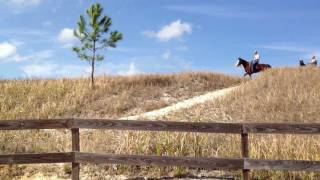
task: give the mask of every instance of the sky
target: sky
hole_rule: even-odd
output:
[[[243,69],[235,67],[237,57],[251,59],[255,50],[259,51],[261,58],[260,62],[269,64],[274,67],[297,66],[299,58],[309,62],[310,56],[319,54],[320,27],[319,23],[320,17],[320,0],[270,0],[266,1],[246,0],[124,0],[102,0],[98,1],[82,0],[0,0],[0,79],[31,78],[29,77],[49,78],[88,76],[90,71],[89,63],[78,58],[71,48],[80,43],[73,35],[73,31],[76,27],[80,15],[85,13],[86,9],[95,2],[100,2],[104,9],[104,14],[113,19],[111,30],[117,30],[123,33],[124,39],[118,43],[117,48],[104,50],[105,60],[97,64],[97,75],[127,75],[157,73],[173,73],[185,71],[209,71],[220,72],[232,75],[243,75]]]

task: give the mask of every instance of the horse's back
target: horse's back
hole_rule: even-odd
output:
[[[259,64],[265,68],[272,68],[272,66],[268,64]]]
[[[266,64],[258,64],[257,67],[258,70],[259,68],[259,71],[262,71],[273,68],[270,66],[272,65]]]

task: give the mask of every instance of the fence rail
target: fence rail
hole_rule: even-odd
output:
[[[97,164],[101,163],[112,164],[145,165],[168,166],[180,166],[196,168],[213,169],[243,169],[243,179],[250,179],[250,170],[279,170],[302,171],[320,171],[320,161],[284,160],[269,160],[253,159],[249,158],[249,144],[248,133],[279,134],[320,134],[320,124],[312,123],[314,124],[256,123],[204,123],[184,122],[162,121],[141,121],[119,120],[83,119],[44,119],[42,120],[0,120],[0,130],[21,130],[44,129],[70,129],[72,133],[72,152],[59,153],[15,154],[0,155],[0,164],[22,164],[45,163],[72,163],[72,179],[75,180],[79,179],[80,167],[80,163],[92,163]],[[149,131],[191,132],[206,133],[216,133],[237,134],[241,134],[241,146],[242,158],[220,158],[178,157],[156,156],[123,155],[88,153],[80,152],[80,136],[79,129],[97,129],[120,130]]]

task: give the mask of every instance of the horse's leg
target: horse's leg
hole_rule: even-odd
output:
[[[245,78],[248,74],[249,73],[245,73],[243,77]]]

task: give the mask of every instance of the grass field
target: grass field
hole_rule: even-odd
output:
[[[115,117],[129,115],[154,109],[191,96],[241,83],[238,90],[214,102],[210,102],[170,114],[165,119],[200,122],[319,122],[320,98],[320,68],[282,68],[269,70],[250,81],[243,81],[239,78],[229,77],[217,74],[200,73],[189,73],[177,75],[124,77],[108,78],[104,77],[98,80],[98,87],[92,95],[85,81],[81,79],[74,80],[26,81],[3,81],[0,86],[6,90],[1,93],[1,111],[1,118],[6,119],[24,117],[66,117],[70,116],[91,117]],[[133,154],[207,157],[211,156],[228,157],[240,157],[240,135],[212,135],[192,133],[137,132],[104,131],[81,131],[81,143],[82,151]],[[300,135],[250,135],[250,156],[254,158],[320,160],[320,144],[318,136]],[[33,131],[13,132],[0,132],[0,139],[3,144],[0,148],[1,153],[24,152],[66,151],[70,150],[70,133],[66,131]],[[100,166],[82,166],[82,175],[91,179],[101,179],[108,174],[116,174],[149,176],[158,177],[162,175],[173,175],[186,174],[196,171],[179,167],[171,168],[128,166],[117,165],[113,166],[98,165]],[[70,165],[52,166],[24,166],[0,167],[0,172],[1,179],[9,178],[38,171],[48,175],[59,175],[59,177],[69,177]],[[257,179],[320,179],[320,173],[264,171],[255,171],[252,175]],[[164,93],[169,94],[173,100],[163,105],[159,105]],[[144,102],[151,102],[155,103],[154,108],[146,108]],[[241,172],[227,172],[227,175],[240,177]],[[115,109],[108,104],[110,101],[124,108]],[[108,99],[111,95],[115,99]]]
[[[283,122],[294,122],[307,123],[315,122],[319,123],[320,115],[320,68],[282,68],[280,69],[274,69],[264,73],[255,79],[247,82],[241,85],[238,91],[216,101],[171,114],[168,118],[173,119],[186,119],[190,121],[237,122],[272,122],[276,123]],[[250,149],[250,156],[254,158],[273,159],[320,160],[320,155],[319,151],[320,147],[319,136],[301,135],[251,135],[250,140],[251,144]],[[318,173],[263,171],[257,171],[253,175],[260,179],[320,179],[320,174]],[[239,157],[239,137],[224,139],[223,140],[223,146],[211,146],[212,149],[216,151],[218,156],[229,157]],[[213,141],[219,141],[218,136],[214,139],[205,137],[204,144]],[[231,151],[231,149],[236,150],[238,151]]]
[[[163,75],[142,75],[127,77],[98,77],[96,81],[96,88],[92,91],[88,79],[70,79],[48,80],[16,80],[10,81],[4,80],[0,81],[0,119],[29,118],[39,118],[76,117],[106,118],[140,114],[140,113],[160,108],[181,100],[201,94],[205,92],[223,88],[240,83],[242,79],[215,73],[193,72],[195,73],[187,73]]]
[[[34,80],[4,80],[0,81],[0,119],[4,120],[9,119],[44,118],[78,117],[87,118],[117,118],[130,115],[134,115],[160,108],[185,99],[202,94],[206,92],[224,88],[242,83],[242,78],[233,77],[215,73],[195,72],[189,73],[163,75],[143,75],[127,77],[99,77],[96,81],[96,87],[93,91],[89,85],[89,80],[85,79]],[[0,150],[1,153],[38,152],[53,152],[70,151],[70,133],[64,130],[52,131],[12,131],[0,132],[0,139],[1,143]],[[144,147],[139,144],[136,148],[129,144],[130,138],[138,136],[140,132],[132,137],[130,132],[121,133],[117,132],[111,132],[98,131],[94,132],[82,132],[82,146],[83,151],[130,153],[144,153]],[[56,174],[62,177],[68,177],[70,172],[70,165],[54,166],[23,166],[0,166],[0,179],[8,179],[21,176],[27,172],[31,175],[40,169],[43,174]],[[97,176],[90,168],[86,171],[84,166],[83,172],[93,176]],[[128,167],[118,168],[117,173],[122,172]],[[140,139],[145,143],[144,138],[144,133],[136,141]],[[106,168],[98,168],[102,172]],[[150,153],[155,152],[151,149]],[[135,172],[130,170],[129,173]]]

